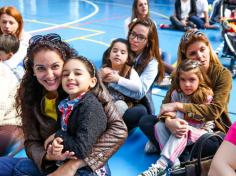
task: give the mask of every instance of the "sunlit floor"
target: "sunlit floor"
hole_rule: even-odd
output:
[[[33,35],[51,33],[57,33],[61,35],[63,39],[67,41],[78,50],[79,53],[89,58],[99,67],[101,63],[102,54],[109,45],[112,39],[121,37],[125,38],[124,29],[124,20],[131,15],[131,10],[132,0],[96,0],[92,1],[82,0],[0,0],[0,6],[7,5],[12,5],[17,7],[22,12],[25,22],[24,26],[25,30]],[[116,154],[111,158],[109,162],[112,173],[113,176],[134,176],[147,168],[157,157],[156,155],[148,156],[143,151],[147,138],[137,129],[134,133],[130,135],[126,142]],[[174,64],[176,60],[177,47],[182,33],[178,31],[158,29],[160,45],[163,51],[170,53],[172,57],[171,63]],[[162,23],[169,24],[168,16],[172,15],[174,0],[150,0],[151,16],[156,22],[158,26]],[[222,41],[220,30],[203,30],[208,36],[212,43],[213,48],[216,49]],[[236,84],[234,79],[229,108],[230,116],[234,122],[236,119],[236,110],[232,108],[236,106],[232,100],[236,100]],[[157,114],[162,99],[166,92],[165,90],[154,88],[156,93],[153,96]],[[229,61],[222,59],[222,62],[227,65]],[[21,152],[17,156],[23,156],[25,152]]]

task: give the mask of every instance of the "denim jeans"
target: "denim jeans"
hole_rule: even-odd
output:
[[[205,25],[205,19],[203,18],[201,18],[197,16],[191,16],[190,18],[189,16],[189,21],[194,22],[192,23],[196,24],[198,29],[205,29],[204,23]]]
[[[14,170],[12,174],[14,176],[45,176],[48,174],[44,173],[40,172],[40,171],[38,168],[31,159],[25,158],[26,159],[22,159],[16,163],[14,168],[12,169]],[[87,166],[77,170],[75,176],[99,176],[94,172]],[[101,176],[111,176],[110,170],[108,165],[107,163],[104,167],[106,171],[105,172],[104,174],[98,175]]]
[[[23,159],[25,158],[15,158],[7,156],[3,157],[0,157],[0,176],[12,176],[13,174],[14,169],[17,163]]]
[[[36,165],[33,161],[33,160],[26,158],[21,160],[15,165],[15,167],[13,172],[13,176],[42,176],[47,175],[42,173],[41,173],[37,166]]]

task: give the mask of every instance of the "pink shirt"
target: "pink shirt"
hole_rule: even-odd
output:
[[[236,145],[236,122],[234,122],[232,126],[230,128],[227,134],[226,135],[225,139],[224,140],[228,141],[233,144]]]

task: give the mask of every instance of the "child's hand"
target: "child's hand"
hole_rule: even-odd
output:
[[[62,161],[68,159],[77,159],[74,155],[76,154],[73,152],[65,151],[67,152],[61,153],[53,154],[53,148],[51,144],[50,143],[47,149],[46,158],[47,160]]]
[[[165,120],[165,124],[166,126],[175,137],[180,138],[187,133],[188,129],[188,124],[185,120],[177,118],[174,119],[168,118]]]
[[[55,137],[55,133],[51,135],[45,140],[44,145],[44,149],[46,150],[49,144],[53,141]]]
[[[52,143],[52,152],[54,155],[61,154],[64,147],[62,144],[63,140],[62,138],[58,137],[54,139]]]
[[[107,72],[106,76],[103,78],[104,83],[105,82],[109,82],[107,83],[112,82],[118,82],[120,78],[120,76],[118,72],[113,70],[111,72]]]
[[[106,79],[107,76],[113,72],[113,70],[112,69],[108,67],[105,67],[103,68],[99,71],[100,78],[101,77],[103,80]]]

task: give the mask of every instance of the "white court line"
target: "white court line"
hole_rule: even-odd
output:
[[[94,12],[93,12],[87,16],[84,17],[77,20],[62,24],[53,26],[51,27],[40,29],[29,31],[28,32],[32,34],[33,33],[41,32],[51,30],[58,28],[59,28],[71,25],[85,20],[93,16],[98,13],[99,9],[97,5],[89,1],[85,0],[80,0],[86,2],[86,3],[91,4],[94,8],[95,9]]]

